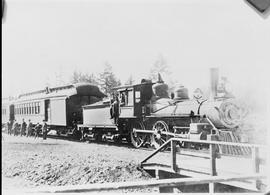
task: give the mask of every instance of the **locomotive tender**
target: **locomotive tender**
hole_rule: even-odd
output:
[[[12,120],[16,119],[18,123],[21,123],[23,118],[26,122],[30,119],[34,125],[45,120],[51,129],[57,130],[58,134],[65,133],[73,127],[73,123],[82,121],[82,111],[81,106],[89,104],[94,103],[101,100],[105,95],[101,92],[97,86],[87,83],[77,83],[79,84],[74,84],[50,88],[47,87],[46,89],[24,94],[19,95],[18,98],[12,101],[8,101],[2,102],[2,123],[6,123],[9,119]]]
[[[136,85],[132,85],[115,88],[115,99],[118,99],[113,104],[109,101],[101,101],[91,105],[83,106],[83,124],[77,127],[84,130],[86,136],[94,138],[98,140],[107,139],[111,139],[119,141],[124,138],[128,141],[132,143],[134,147],[138,148],[145,144],[149,144],[156,148],[163,144],[171,137],[180,137],[190,139],[195,139],[206,140],[208,135],[216,135],[219,140],[228,141],[240,141],[237,137],[233,135],[235,129],[239,127],[245,115],[245,108],[231,96],[226,94],[221,97],[217,97],[218,87],[218,69],[211,69],[211,94],[209,99],[202,100],[198,98],[189,99],[187,89],[183,87],[178,88],[175,92],[173,97],[170,98],[168,92],[168,86],[164,83],[160,77],[158,82],[154,83],[150,81],[143,79],[141,83]],[[115,104],[118,108],[116,110],[118,113],[114,116],[110,115],[115,108]]]

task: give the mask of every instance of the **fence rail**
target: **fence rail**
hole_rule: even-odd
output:
[[[262,145],[254,144],[238,143],[230,142],[226,142],[211,140],[195,140],[179,138],[171,138],[171,139],[164,143],[161,147],[154,151],[151,155],[144,159],[141,163],[142,167],[151,165],[147,161],[167,147],[170,146],[171,154],[170,168],[173,172],[177,173],[179,169],[179,167],[177,167],[177,160],[176,156],[177,152],[176,145],[177,142],[184,142],[200,144],[208,144],[209,146],[209,153],[205,155],[198,154],[200,155],[196,156],[195,154],[191,155],[182,153],[181,155],[187,155],[196,157],[209,159],[209,168],[210,172],[206,173],[213,177],[217,176],[216,159],[220,157],[219,149],[218,149],[221,145],[247,147],[251,149],[251,161],[253,169],[254,170],[250,170],[254,173],[254,176],[260,173],[260,165],[265,163],[265,161],[259,157],[259,149],[262,148],[266,148],[266,146]],[[260,183],[261,183],[259,179],[256,179],[253,184],[254,184],[255,188],[260,190]],[[210,182],[209,185],[209,190],[210,192],[214,192],[214,183],[218,183],[218,181],[214,181],[216,182]],[[215,137],[210,137],[211,139],[215,139]],[[194,170],[188,170],[192,172]]]
[[[22,189],[14,190],[11,192],[30,193],[72,193],[93,192],[119,190],[136,188],[169,187],[174,187],[182,185],[191,185],[204,184],[216,182],[220,182],[237,181],[251,179],[262,179],[267,177],[261,174],[255,174],[253,175],[244,175],[235,177],[207,176],[203,178],[179,178],[169,179],[153,180],[133,182],[106,183],[100,184],[75,185],[69,186],[46,187],[42,187],[31,189]],[[7,193],[12,191],[4,191]]]

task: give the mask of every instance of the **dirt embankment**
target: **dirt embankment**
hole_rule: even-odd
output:
[[[138,167],[140,161],[147,156],[147,150],[145,154],[140,151],[130,148],[111,145],[102,145],[94,143],[80,143],[68,141],[51,139],[44,140],[22,137],[16,137],[5,135],[2,141],[2,183],[3,189],[12,189],[20,187],[29,187],[49,185],[56,186],[97,183],[114,182],[133,181],[146,180],[151,179],[149,175]],[[152,192],[156,191],[156,189],[137,189],[128,191]]]

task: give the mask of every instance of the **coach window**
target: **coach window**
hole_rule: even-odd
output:
[[[32,114],[31,103],[29,103],[29,114],[31,115]]]
[[[32,110],[32,114],[35,114],[34,109],[34,103],[31,103]]]
[[[30,114],[32,114],[32,104],[30,102],[29,105]]]
[[[34,114],[37,114],[37,104],[38,103],[34,102]]]
[[[40,102],[36,103],[38,104],[37,108],[37,112],[39,115],[40,111]]]
[[[38,103],[34,102],[34,114],[38,114],[36,113],[37,109],[37,104]]]
[[[37,102],[37,114],[39,114],[39,104],[41,103]]]

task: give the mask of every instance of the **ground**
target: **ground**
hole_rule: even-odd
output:
[[[18,188],[41,186],[50,185],[54,186],[99,183],[112,182],[135,181],[148,180],[152,178],[149,175],[138,167],[139,163],[150,154],[150,151],[143,152],[127,146],[120,146],[108,144],[89,143],[85,142],[84,143],[50,138],[46,140],[22,137],[16,137],[3,134],[2,137],[2,189],[6,190]],[[158,189],[143,189],[127,190],[127,192],[133,191],[146,192],[156,192]]]
[[[80,142],[51,138],[44,140],[40,138],[36,139],[32,137],[19,137],[10,136],[6,134],[2,134],[2,190],[10,190],[22,188],[31,188],[39,186],[59,186],[85,184],[114,182],[135,181],[141,181],[153,179],[150,175],[140,168],[139,163],[151,154],[154,150],[142,149],[135,149],[125,144],[120,145],[105,143],[100,144],[91,142]],[[176,161],[185,166],[187,164],[191,166],[203,166],[204,161],[196,159],[187,159],[182,157]],[[204,186],[184,186],[183,192],[196,192],[209,191]],[[131,189],[119,192],[158,192],[158,188]],[[157,162],[170,160],[170,152],[165,152],[155,156]],[[220,185],[216,189],[220,192],[238,192],[240,190],[226,186]],[[228,163],[223,163],[218,158],[217,163],[218,167],[229,164],[230,170],[234,166],[237,170],[241,168]],[[206,159],[206,168],[210,164]],[[245,169],[244,163],[241,167],[243,169]],[[224,156],[222,159],[227,160]],[[236,161],[239,161],[241,165],[240,159]]]

